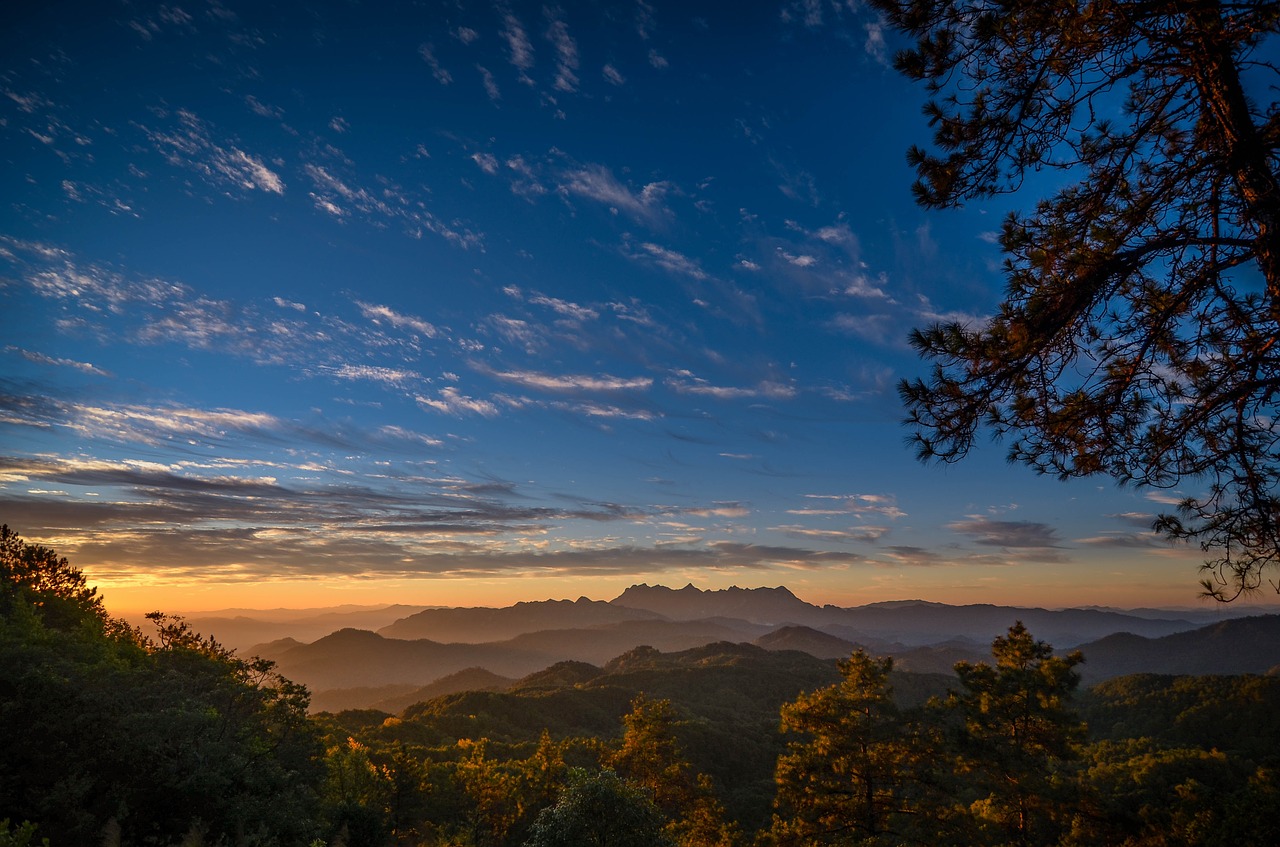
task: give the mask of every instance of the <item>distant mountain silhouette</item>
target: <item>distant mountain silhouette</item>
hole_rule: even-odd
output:
[[[292,614],[287,610],[229,610],[225,613],[205,613],[186,617],[187,623],[196,631],[206,636],[213,636],[224,646],[241,651],[256,644],[288,637],[304,642],[309,642],[344,628],[377,629],[421,610],[422,606],[393,605],[389,606],[339,611],[315,610],[297,610]],[[147,624],[142,624],[145,632]]]
[[[816,607],[801,600],[784,587],[744,589],[736,587],[718,590],[701,590],[690,584],[678,590],[659,585],[638,584],[628,588],[610,603],[615,606],[652,612],[673,620],[694,620],[718,617],[737,618],[755,623],[775,626],[786,623],[809,623]]]
[[[566,660],[598,665],[642,643],[667,651],[684,650],[719,641],[746,641],[759,635],[760,629],[744,623],[745,631],[719,623],[634,620],[591,628],[548,630],[524,634],[506,641],[471,644],[389,638],[369,631],[345,629],[306,645],[287,639],[254,648],[254,653],[275,661],[280,672],[318,692],[411,683],[418,688],[465,669],[478,667],[502,676],[519,678]]]
[[[1205,649],[1214,658],[1211,666],[1169,664],[1174,656],[1188,654],[1195,639],[1170,641],[1148,653],[1147,641],[1194,629],[1186,620],[1130,615],[1103,609],[1050,610],[986,605],[953,606],[923,601],[899,601],[848,608],[807,604],[784,587],[703,591],[691,585],[678,589],[636,584],[613,601],[541,601],[500,608],[426,609],[395,621],[377,632],[346,627],[307,644],[295,638],[280,638],[241,652],[274,660],[283,674],[312,688],[315,707],[403,704],[404,697],[425,698],[426,690],[467,669],[478,669],[506,680],[530,677],[526,685],[540,687],[628,655],[684,651],[712,644],[754,644],[772,651],[800,651],[824,660],[843,658],[859,645],[877,656],[893,655],[896,668],[906,671],[949,674],[956,661],[987,659],[991,641],[1019,619],[1039,638],[1062,650],[1086,643],[1093,654],[1084,669],[1086,680],[1130,672],[1235,672],[1221,657],[1239,655],[1242,643],[1271,643],[1257,637]],[[1239,665],[1243,670],[1263,671],[1280,662],[1280,650],[1272,658]],[[1220,622],[1219,627],[1243,626],[1250,618]]]
[[[309,644],[299,645],[267,657],[275,660],[279,671],[289,678],[305,684],[314,691],[341,688],[372,687],[393,684],[424,685],[467,668],[482,667],[496,674],[517,678],[556,662],[558,656],[496,644],[444,644],[424,639],[410,641],[383,637],[371,631],[344,629]]]
[[[717,616],[741,619],[760,624],[806,626],[855,643],[923,646],[965,637],[986,645],[1020,619],[1037,638],[1061,646],[1071,646],[1122,630],[1155,637],[1193,628],[1195,624],[1182,619],[1141,617],[1094,609],[1051,610],[982,604],[959,606],[916,600],[894,601],[847,608],[828,605],[821,607],[802,601],[785,587],[745,589],[701,590],[690,584],[679,590],[644,584],[631,586],[610,603],[633,609],[646,610],[673,620],[697,620]]]
[[[549,629],[580,628],[661,617],[653,613],[621,607],[602,601],[593,601],[584,597],[577,600],[552,600],[518,603],[512,606],[499,608],[483,607],[428,609],[403,618],[379,629],[379,634],[389,638],[406,639],[428,638],[436,641],[462,643],[479,643],[503,641],[524,634]]]
[[[1090,684],[1115,677],[1135,673],[1209,675],[1220,674],[1269,673],[1280,667],[1280,615],[1267,615],[1227,620],[1198,629],[1152,639],[1129,633],[1117,633],[1079,647],[1086,660],[1080,668],[1083,680]]]
[[[1152,619],[1105,611],[1074,609],[1057,610],[977,604],[958,606],[922,601],[901,601],[890,603],[880,603],[846,609],[824,606],[827,621],[852,628],[879,640],[900,642],[907,646],[925,646],[963,637],[988,646],[994,637],[1004,634],[1015,621],[1021,620],[1035,637],[1059,647],[1073,646],[1116,632],[1127,631],[1151,637],[1157,637],[1194,628],[1194,624],[1177,618]],[[845,633],[829,627],[833,634],[849,637]]]

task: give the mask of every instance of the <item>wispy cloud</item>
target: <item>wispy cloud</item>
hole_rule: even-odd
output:
[[[495,102],[501,100],[501,93],[494,76],[490,70],[480,64],[474,65],[480,75],[483,87],[490,101]]]
[[[807,516],[839,515],[852,514],[858,516],[877,515],[894,520],[907,516],[905,512],[898,507],[895,496],[883,494],[806,494],[805,498],[816,502],[816,505],[798,509],[788,510],[788,514]]]
[[[497,173],[499,169],[499,164],[495,156],[491,154],[482,152],[477,152],[470,157],[482,171],[489,175],[493,175]]]
[[[180,109],[176,114],[178,124],[176,128],[166,131],[143,128],[144,132],[164,158],[172,165],[194,170],[215,186],[246,191],[257,190],[283,195],[285,188],[284,181],[259,158],[240,149],[230,141],[214,141],[212,128],[192,112]]]
[[[4,348],[5,352],[14,353],[31,362],[39,364],[72,369],[85,373],[97,376],[112,376],[109,372],[89,363],[58,357],[53,357],[37,352],[9,345]]]
[[[398,387],[402,387],[409,384],[423,381],[423,377],[417,372],[410,370],[368,365],[353,365],[349,364],[326,370],[335,378],[347,380],[361,380],[378,382]]]
[[[501,380],[518,384],[524,387],[556,392],[612,392],[646,390],[652,386],[653,380],[648,377],[637,377],[621,378],[608,375],[584,375],[548,374],[529,371],[489,371],[490,375]]]
[[[752,387],[718,386],[687,371],[682,370],[666,380],[665,384],[677,393],[710,397],[723,400],[764,398],[762,399],[785,400],[793,399],[797,394],[795,387],[789,384],[775,381],[763,381]]]
[[[630,254],[634,258],[652,263],[669,272],[701,281],[709,279],[710,275],[704,271],[697,261],[681,253],[651,242],[645,242],[640,245],[640,250]]]
[[[792,537],[839,543],[873,543],[877,541],[889,532],[889,528],[881,526],[862,526],[845,529],[827,529],[808,527],[797,525],[784,525],[771,528],[773,532],[778,531]]]
[[[316,208],[342,220],[356,211],[372,222],[399,221],[409,236],[420,237],[427,232],[437,235],[464,249],[476,248],[483,249],[483,237],[456,221],[446,221],[425,208],[425,204],[414,199],[396,186],[385,182],[376,193],[354,184],[348,179],[341,178],[326,167],[313,163],[304,165],[304,172],[312,182],[313,190],[310,195]]]
[[[499,409],[495,404],[487,400],[470,397],[462,394],[455,388],[451,386],[446,386],[439,391],[435,397],[430,397],[423,395],[416,395],[414,399],[420,406],[446,414],[456,416],[475,414],[487,417],[497,416]]]
[[[533,47],[523,26],[520,21],[509,9],[502,14],[503,27],[500,34],[507,44],[509,62],[517,69],[521,81],[532,86],[533,82],[528,73],[534,65],[534,52]]]
[[[557,59],[555,80],[553,85],[556,90],[571,93],[577,90],[579,82],[576,72],[579,64],[578,49],[576,43],[569,33],[567,25],[559,15],[563,14],[558,10],[548,8],[545,12],[548,18],[546,36],[555,49]]]
[[[616,213],[621,212],[641,221],[653,223],[661,220],[669,213],[664,204],[664,199],[671,186],[665,181],[650,182],[636,192],[619,182],[608,168],[602,165],[593,164],[566,171],[559,189],[562,193],[584,197],[609,206]]]
[[[452,74],[445,68],[440,63],[435,54],[433,45],[429,43],[425,43],[419,46],[419,54],[424,61],[430,68],[435,79],[442,85],[448,85],[452,83],[453,79]]]

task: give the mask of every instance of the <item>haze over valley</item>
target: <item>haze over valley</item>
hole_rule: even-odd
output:
[[[507,690],[524,678],[566,661],[598,668],[639,647],[673,654],[717,643],[748,645],[770,651],[797,651],[821,659],[842,659],[858,648],[893,659],[898,670],[948,674],[957,661],[981,661],[993,640],[1016,621],[1063,652],[1080,648],[1086,657],[1081,672],[1088,683],[1128,673],[1266,673],[1280,666],[1280,617],[1239,606],[1173,610],[1055,609],[901,601],[846,607],[808,604],[784,587],[701,590],[691,584],[679,589],[639,584],[606,601],[587,599],[533,601],[505,607],[420,608],[401,606],[354,610],[240,610],[188,616],[191,626],[244,654],[271,659],[285,675],[310,687],[314,711],[377,707],[395,713],[412,703],[463,690]],[[1224,644],[1241,645],[1223,654]]]

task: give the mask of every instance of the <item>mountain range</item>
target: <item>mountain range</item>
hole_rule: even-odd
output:
[[[1280,635],[1267,635],[1280,625],[1280,616],[1224,620],[1199,629],[1194,622],[1145,610],[1140,616],[1109,609],[1045,609],[903,601],[848,608],[807,604],[784,587],[711,591],[636,584],[611,601],[559,600],[520,603],[504,608],[440,608],[396,607],[339,614],[326,619],[345,623],[358,618],[385,622],[376,630],[347,626],[307,642],[295,637],[277,638],[246,651],[276,661],[281,672],[313,689],[315,709],[400,705],[470,687],[500,691],[509,682],[567,662],[594,668],[641,645],[663,652],[689,650],[713,643],[748,644],[771,651],[797,651],[825,660],[840,658],[860,647],[878,655],[892,655],[899,670],[949,674],[957,661],[980,661],[988,657],[991,640],[1019,619],[1039,638],[1062,650],[1079,647],[1086,654],[1083,676],[1089,682],[1137,671],[1169,673],[1266,672],[1280,662]],[[322,625],[323,615],[299,617],[308,628]]]

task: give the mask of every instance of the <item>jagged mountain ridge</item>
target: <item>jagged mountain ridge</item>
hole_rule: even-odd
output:
[[[660,631],[661,623],[714,622],[745,633],[752,627],[761,628],[751,638],[782,626],[804,626],[866,647],[902,646],[912,648],[960,639],[984,646],[1019,619],[1039,638],[1066,648],[1122,631],[1154,638],[1194,628],[1195,622],[1172,617],[1137,616],[1102,609],[1049,609],[975,604],[959,606],[916,600],[885,602],[855,607],[819,606],[804,602],[785,587],[768,588],[701,590],[691,584],[679,589],[641,584],[632,586],[611,601],[555,600],[524,602],[505,607],[473,607],[423,610],[377,630],[382,636],[408,640],[425,638],[446,643],[493,643],[551,629],[578,629],[647,621]]]

